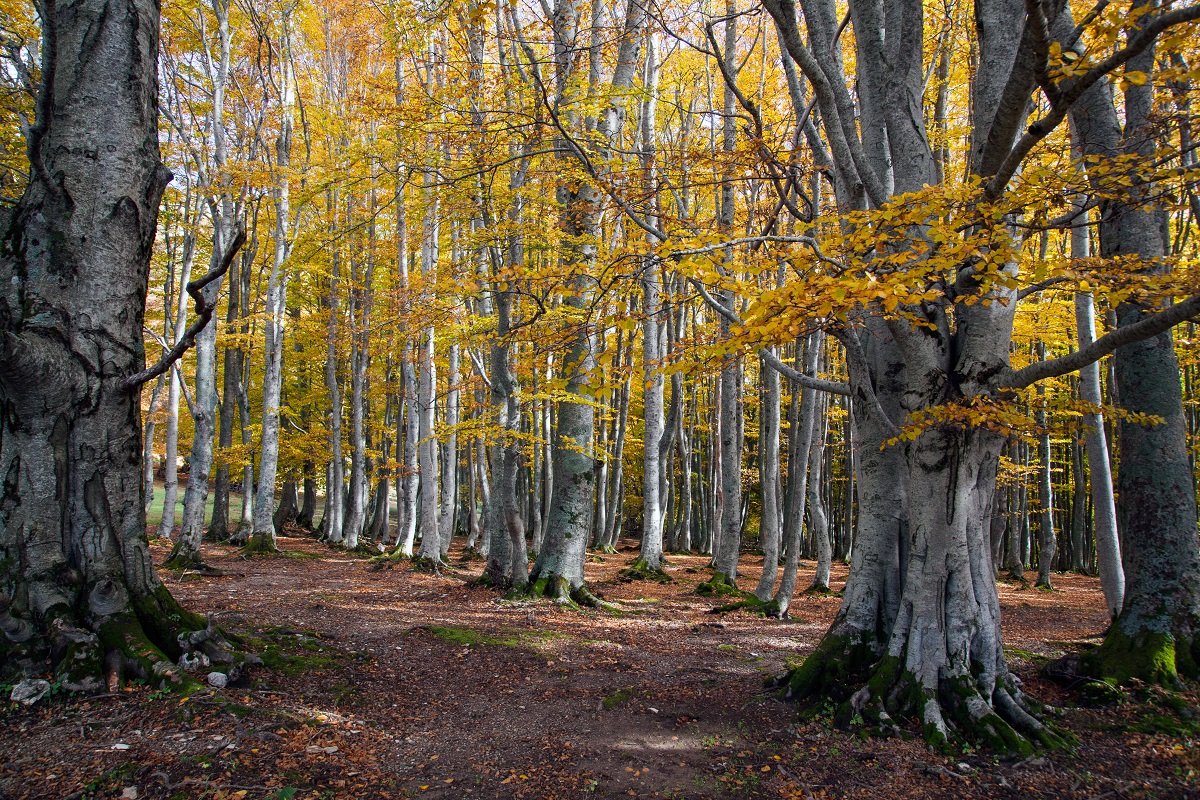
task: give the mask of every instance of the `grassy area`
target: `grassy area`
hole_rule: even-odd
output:
[[[147,524],[157,528],[162,522],[165,497],[164,485],[156,480],[154,498],[147,515]],[[240,518],[243,500],[242,495],[231,491],[229,515],[231,523],[235,524]],[[186,478],[181,480],[178,491],[175,513],[175,522],[177,527],[181,523],[183,511],[183,501],[186,484]],[[206,521],[211,519],[214,502],[214,493],[210,490],[206,503]]]

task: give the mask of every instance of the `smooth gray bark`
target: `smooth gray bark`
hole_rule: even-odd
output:
[[[291,249],[290,166],[295,94],[290,32],[290,12],[285,11],[282,27],[279,86],[280,92],[281,126],[276,145],[276,177],[275,202],[276,220],[272,266],[267,285],[264,354],[264,366],[259,479],[255,500],[254,526],[247,549],[270,551],[277,550],[274,517],[274,496],[280,444],[280,405],[283,377],[283,350],[287,311],[287,290],[290,274],[287,265]]]

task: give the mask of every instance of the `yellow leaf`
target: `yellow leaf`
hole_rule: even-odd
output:
[[[1148,78],[1147,74],[1142,71],[1126,71],[1124,74],[1124,79],[1130,83],[1139,86],[1143,85],[1147,82]]]

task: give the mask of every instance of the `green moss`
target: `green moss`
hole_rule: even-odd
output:
[[[274,540],[273,534],[269,532],[255,532],[250,535],[243,548],[243,554],[247,556],[258,554],[278,554],[279,550]]]
[[[602,699],[601,704],[604,709],[610,710],[626,703],[633,695],[634,689],[632,687],[622,689]]]
[[[137,618],[127,614],[121,614],[110,618],[101,625],[99,633],[100,643],[105,652],[113,650],[120,652],[125,661],[140,664],[150,680],[162,688],[188,693],[202,688],[198,683],[175,668],[170,658],[150,640]]]
[[[667,574],[662,568],[657,569],[651,568],[644,558],[638,558],[625,569],[618,573],[618,577],[627,581],[639,581],[646,580],[664,584],[672,582],[673,578]]]
[[[734,580],[725,574],[718,571],[708,580],[698,585],[694,593],[704,596],[728,596],[732,595],[739,596],[744,594],[737,586]]]
[[[319,560],[324,557],[321,554],[309,551],[299,550],[281,550],[277,552],[279,556],[285,558],[307,560]]]
[[[1016,658],[1040,666],[1050,662],[1050,657],[1030,651],[1006,646],[1004,650],[1007,658]]]
[[[1131,637],[1123,631],[1120,620],[1110,628],[1101,646],[1082,656],[1082,664],[1087,673],[1104,680],[1112,680],[1117,685],[1124,685],[1135,679],[1143,682],[1172,687],[1178,686],[1180,682],[1177,667],[1177,654],[1175,637],[1169,633],[1143,631]]]

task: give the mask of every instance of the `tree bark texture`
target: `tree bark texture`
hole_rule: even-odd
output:
[[[206,631],[204,619],[180,608],[156,576],[147,545],[141,469],[140,396],[124,382],[144,367],[142,331],[150,259],[162,191],[171,176],[160,160],[157,132],[158,7],[154,2],[89,1],[45,7],[43,81],[32,144],[32,181],[16,208],[3,212],[0,301],[0,468],[4,500],[0,512],[0,662],[6,670],[36,672],[51,658],[65,687],[78,690],[117,689],[126,673],[174,687],[195,686],[173,663],[191,643],[190,631]]]

